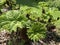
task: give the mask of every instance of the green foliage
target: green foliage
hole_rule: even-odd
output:
[[[39,39],[45,38],[45,33],[46,33],[46,30],[45,30],[45,25],[39,22],[35,22],[28,19],[27,19],[26,15],[20,11],[18,10],[12,10],[12,11],[9,11],[6,14],[0,16],[0,29],[6,29],[9,30],[11,32],[12,30],[16,31],[17,27],[19,27],[22,28],[26,26],[27,28],[30,28],[28,29],[27,34],[30,39],[35,41],[35,40],[38,41]],[[33,13],[30,13],[30,14],[33,14],[29,17],[34,20],[37,19],[38,16],[36,17],[36,14],[34,14],[34,11],[32,11]],[[30,36],[33,34],[33,37]],[[37,35],[38,37],[36,37]],[[37,26],[35,27],[35,26]],[[30,31],[32,31],[30,32]],[[36,31],[38,31],[36,32]],[[36,37],[36,38],[35,37]]]
[[[10,30],[10,31],[15,30],[15,32],[17,27],[23,28],[22,27],[21,22],[22,20],[26,20],[23,15],[22,17],[18,10],[17,11],[13,10],[15,11],[9,11],[4,15],[0,16],[0,28],[2,28]]]
[[[54,24],[58,27],[60,26],[59,24],[60,24],[60,21],[59,20],[57,22],[56,21],[53,21],[53,20],[56,20],[57,17],[60,17],[59,13],[60,14],[60,11],[59,11],[58,10],[56,11],[57,8],[56,7],[59,7],[60,8],[60,6],[59,5],[60,3],[59,3],[60,1],[59,0],[57,1],[57,0],[52,1],[52,0],[49,0],[49,2],[47,2],[48,0],[43,0],[43,2],[39,2],[40,0],[37,0],[38,1],[38,4],[37,5],[32,6],[32,1],[31,2],[28,1],[28,3],[27,4],[23,4],[26,3],[26,1],[25,2],[21,0],[21,1],[19,0],[20,2],[17,1],[17,0],[12,0],[13,3],[12,5],[15,8],[13,5],[16,4],[16,3],[19,4],[21,7],[20,7],[20,10],[10,10],[10,11],[8,11],[0,16],[0,29],[6,29],[9,30],[10,32],[12,32],[12,30],[16,31],[17,27],[23,28],[23,27],[29,28],[27,29],[27,35],[28,35],[29,39],[33,40],[33,41],[38,41],[39,39],[42,39],[46,37],[46,31],[48,30],[46,29],[46,24],[48,24],[48,20],[49,20],[49,18],[52,18],[52,22],[54,22]],[[44,7],[46,14],[42,14],[42,7]],[[4,4],[5,0],[2,0],[0,1],[0,5]],[[29,14],[30,16],[29,16],[32,20],[30,20],[26,17],[26,14]],[[46,23],[42,23],[42,22],[45,21]],[[43,20],[41,23],[40,20]],[[39,21],[38,21],[38,17],[39,17]],[[51,8],[53,6],[54,8]],[[44,1],[46,1],[45,3]],[[36,4],[36,2],[34,4]],[[29,6],[31,4],[31,6]],[[33,22],[32,20],[34,20]],[[49,4],[51,4],[49,5]],[[34,7],[34,6],[36,6]],[[36,21],[34,22],[34,21]],[[34,0],[35,1],[35,0]],[[42,1],[42,0],[41,0]],[[21,3],[20,2],[21,2]],[[20,3],[20,4],[19,3]]]
[[[0,5],[4,4],[6,1],[7,0],[0,0]]]
[[[50,7],[55,7],[59,9],[60,11],[60,0],[56,1],[58,0],[53,0],[55,1],[49,1],[48,3]]]
[[[38,4],[42,7],[47,7],[48,5],[48,3],[46,2],[39,2]]]
[[[28,37],[32,40],[35,41],[39,41],[37,40],[45,38],[46,34],[46,29],[45,25],[39,22],[35,22],[34,24],[33,22],[30,28],[27,32]]]

